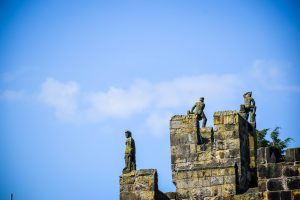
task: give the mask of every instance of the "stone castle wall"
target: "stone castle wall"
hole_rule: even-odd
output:
[[[214,197],[218,196],[229,197],[240,192],[248,189],[251,181],[250,157],[249,138],[249,133],[248,122],[243,119],[236,111],[226,111],[224,112],[218,112],[214,114],[214,122],[215,130],[212,128],[198,128],[198,124],[196,116],[192,114],[188,115],[177,115],[171,118],[170,124],[171,156],[173,182],[176,186],[176,191],[179,198],[184,199],[202,199],[206,197]]]
[[[128,173],[125,173],[120,176],[120,181],[119,179],[120,187],[120,199],[123,200],[175,200],[175,193],[169,192],[165,194],[158,190],[158,177],[156,169],[142,169],[140,170],[134,170]]]
[[[265,199],[300,199],[300,177],[299,173],[300,171],[300,148],[293,148],[287,149],[286,153],[286,157],[284,162],[278,162],[278,160],[275,156],[273,150],[268,147],[264,148],[260,148],[258,151],[258,187],[259,191],[263,193]]]
[[[141,170],[136,170],[120,175],[120,200],[214,200],[218,199],[231,200],[293,200],[300,199],[300,148],[288,149],[286,153],[286,159],[284,163],[276,157],[278,153],[269,148],[261,148],[257,150],[255,124],[251,124],[247,121],[236,111],[214,112],[214,127],[199,128],[199,122],[194,114],[182,115],[176,115],[171,118],[170,125],[171,160],[172,176],[172,180],[176,187],[176,192],[163,193],[159,191],[157,181],[157,173],[155,169]]]

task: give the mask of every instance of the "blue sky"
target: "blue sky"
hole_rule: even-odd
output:
[[[208,125],[212,126],[213,112],[221,110],[237,110],[243,101],[242,94],[246,91],[252,91],[257,104],[257,125],[259,129],[281,126],[281,137],[293,137],[292,147],[300,147],[298,124],[300,93],[300,57],[300,7],[298,1],[122,1],[43,1],[0,1],[0,106],[1,110],[0,147],[0,200],[8,199],[11,191],[16,199],[35,200],[71,199],[119,199],[119,176],[124,166],[123,156],[125,145],[124,131],[128,129],[132,131],[137,150],[137,168],[157,168],[159,176],[159,188],[165,192],[175,190],[171,180],[171,173],[168,124],[171,116],[175,114],[184,114],[200,96],[205,96]]]

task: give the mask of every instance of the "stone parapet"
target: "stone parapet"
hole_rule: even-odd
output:
[[[120,177],[120,200],[154,200],[156,196],[158,191],[157,180],[157,173],[155,169],[145,169],[141,170],[135,170],[128,173],[122,174]]]
[[[214,112],[214,127],[199,128],[199,126],[196,115],[192,114],[184,115],[176,115],[171,118],[170,125],[171,157],[173,183],[176,185],[176,190],[177,194],[180,199],[187,199],[191,198],[200,199],[219,196],[225,197],[229,197],[234,195],[241,191],[247,190],[251,180],[250,158],[249,137],[249,128],[250,124],[241,117],[237,111]],[[253,166],[256,167],[255,163]]]

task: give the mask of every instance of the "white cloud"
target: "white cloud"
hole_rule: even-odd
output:
[[[168,81],[153,83],[141,80],[133,82],[131,86],[127,88],[110,87],[107,91],[98,91],[92,92],[80,91],[79,83],[73,82],[68,82],[64,83],[52,78],[47,79],[43,84],[39,96],[41,101],[54,109],[58,117],[67,120],[82,122],[95,122],[110,119],[123,119],[138,115],[143,116],[146,124],[156,136],[167,130],[169,119],[172,113],[185,113],[200,96],[204,96],[208,105],[206,111],[208,118],[211,118],[210,114],[214,112],[225,108],[230,109],[238,109],[239,102],[242,103],[242,93],[249,89],[265,90],[271,90],[278,89],[280,85],[283,90],[291,87],[284,85],[285,81],[284,73],[282,73],[282,64],[263,60],[256,60],[249,69],[250,73],[238,74],[204,74],[197,76],[181,77]]]
[[[199,76],[178,78],[174,80],[162,82],[155,84],[145,81],[137,81],[127,89],[112,87],[107,91],[85,92],[81,92],[78,82],[70,82],[64,83],[49,77],[42,85],[39,96],[40,100],[49,106],[53,107],[58,117],[68,120],[91,121],[96,121],[114,118],[128,118],[135,114],[144,113],[148,114],[147,124],[151,124],[155,133],[159,131],[161,124],[156,120],[158,117],[158,113],[152,110],[164,111],[164,116],[169,116],[170,111],[173,109],[188,107],[202,95],[211,100],[216,99],[220,96],[224,98],[228,98],[233,95],[240,83],[236,76],[232,75],[201,75]]]
[[[276,61],[270,60],[265,60],[261,59],[263,60],[255,60],[251,66],[250,75],[256,82],[258,84],[269,90],[291,91],[300,91],[300,87],[296,85],[291,85],[289,82],[287,72],[290,67],[290,64],[285,62]]]
[[[189,77],[178,78],[168,82],[159,83],[154,86],[155,95],[158,99],[155,103],[158,107],[163,108],[174,108],[179,107],[183,105],[188,105],[192,102],[198,99],[200,96],[204,96],[209,99],[218,99],[219,96],[225,98],[231,96],[241,84],[241,83],[238,77],[239,76],[227,74],[223,75],[216,75],[204,74],[204,75]]]
[[[109,117],[124,118],[131,116],[131,115],[142,111],[149,106],[152,97],[151,96],[149,89],[151,90],[148,84],[145,82],[138,81],[132,86],[128,90],[120,88],[112,87],[106,92],[101,92],[103,91],[91,93],[85,95],[85,100],[90,107],[89,112],[88,112],[91,118],[105,118]]]
[[[78,101],[77,100],[80,89],[79,85],[77,83],[73,82],[62,83],[52,78],[48,78],[42,85],[41,90],[39,96],[39,98],[41,101],[54,108],[57,115],[58,116],[62,118],[68,118],[72,117],[77,114]]]

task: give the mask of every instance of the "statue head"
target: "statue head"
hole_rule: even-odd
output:
[[[203,102],[204,101],[204,97],[200,97],[200,101]]]
[[[128,130],[126,130],[125,133],[126,138],[132,137],[131,136],[131,132]]]

